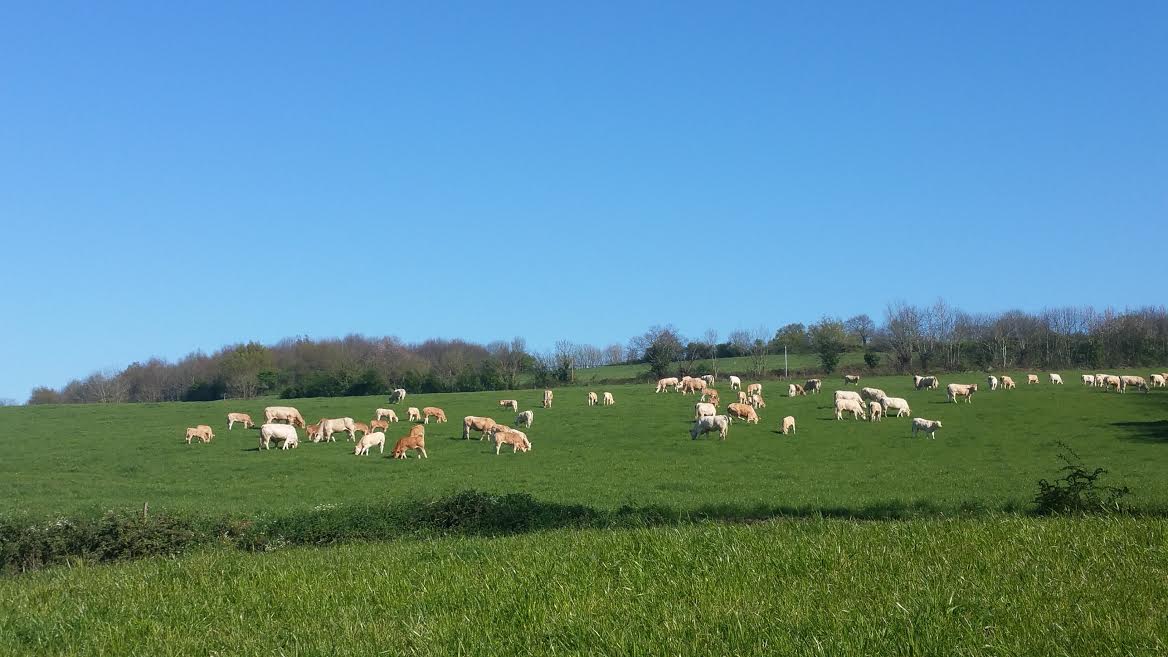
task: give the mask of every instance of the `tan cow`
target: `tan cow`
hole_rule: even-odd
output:
[[[843,378],[844,385],[850,384],[854,384],[858,385],[860,379],[860,375],[844,375]]]
[[[409,407],[407,411],[408,417],[408,421],[417,421],[422,420],[422,415],[420,411],[417,407]]]
[[[667,392],[669,388],[674,388],[676,389],[679,384],[679,380],[675,377],[668,377],[657,380],[656,393]]]
[[[1011,377],[1007,375],[1003,375],[1000,379],[1000,385],[1003,390],[1011,389],[1015,389],[1016,385],[1014,381]]]
[[[420,458],[429,458],[425,448],[425,442],[424,435],[414,435],[412,431],[410,435],[400,438],[396,443],[393,449],[392,454],[393,459],[407,459],[407,453],[411,448],[420,452]],[[421,427],[423,425],[415,425],[415,428]]]
[[[472,430],[481,432],[480,441],[486,437],[488,431],[497,426],[497,422],[491,418],[487,417],[473,416],[465,416],[463,423],[463,439],[468,440]]]
[[[513,411],[518,412],[518,404],[517,400],[511,399],[505,399],[499,401],[499,406]]]
[[[747,386],[747,393],[750,394],[758,393],[761,394],[762,392],[762,385],[759,383],[752,383]]]
[[[369,424],[371,431],[380,431],[384,432],[388,431],[389,423],[384,420],[371,420]]]
[[[544,409],[552,407],[554,398],[554,394],[552,390],[544,390],[542,406]]]
[[[782,419],[782,434],[787,435],[789,431],[792,434],[794,434],[796,429],[795,420],[794,416],[787,416]]]
[[[702,391],[700,401],[704,402],[708,402],[716,406],[720,404],[720,395],[716,389],[707,388]]]
[[[694,420],[696,420],[701,417],[717,415],[717,407],[710,403],[700,402],[694,404],[695,410]]]
[[[331,442],[335,442],[333,434],[339,432],[347,432],[349,441],[356,441],[354,420],[348,416],[343,418],[323,419],[319,420],[319,435],[324,441]]]
[[[356,421],[354,423],[354,430],[361,432],[365,435],[371,434],[370,426],[364,422]]]
[[[747,403],[749,399],[748,394],[740,389],[737,392],[737,397],[738,403]]]
[[[314,442],[317,442],[320,431],[320,423],[315,424],[307,425],[305,430],[306,432],[306,438]]]
[[[271,406],[264,409],[265,419],[265,423],[273,423],[277,421],[283,421],[302,428],[306,426],[304,419],[298,410],[293,407]]]
[[[399,421],[398,417],[393,409],[379,408],[375,410],[376,419],[381,420],[385,419],[389,422],[397,422]]]
[[[868,419],[862,404],[854,399],[846,399],[836,399],[834,403],[836,420],[842,420],[844,412],[849,412],[853,414],[855,420],[864,419]]]
[[[706,382],[699,378],[690,378],[683,381],[681,385],[681,391],[683,394],[698,393],[704,388]]]
[[[511,445],[514,453],[521,451],[526,452],[531,450],[531,444],[525,433],[514,429],[499,429],[494,434],[494,439],[496,446],[496,455],[500,454],[501,447],[505,444]]]
[[[434,407],[425,407],[422,409],[423,421],[424,424],[428,424],[429,419],[432,417],[436,418],[436,423],[443,423],[448,421],[445,413],[442,408]]]
[[[757,409],[766,407],[765,399],[759,394],[754,394],[750,396],[749,404]]]
[[[239,422],[243,423],[245,430],[254,427],[254,423],[250,415],[245,413],[228,413],[227,417],[228,421],[228,426],[229,432],[232,428],[234,423]]]
[[[1150,375],[1149,379],[1150,381],[1149,386],[1155,388],[1162,388],[1166,387],[1166,381],[1168,381],[1163,374],[1157,374],[1155,373]]]
[[[884,409],[880,402],[876,401],[870,401],[868,406],[869,412],[869,422],[881,422],[884,413]]]
[[[727,414],[732,417],[737,417],[743,419],[748,424],[752,422],[758,424],[760,420],[758,415],[754,408],[748,404],[733,403],[728,405],[727,410]]]
[[[193,439],[197,438],[204,443],[210,443],[214,436],[210,426],[206,425],[198,425],[195,427],[188,427],[186,431],[185,438],[187,445],[191,444]]]
[[[1128,387],[1135,387],[1145,393],[1149,393],[1149,387],[1146,380],[1141,376],[1122,376],[1120,377],[1122,384],[1119,392],[1125,392]]]
[[[1036,374],[1027,374],[1027,385],[1034,384],[1040,384],[1039,378]]]

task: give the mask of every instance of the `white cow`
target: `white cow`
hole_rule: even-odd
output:
[[[884,409],[880,402],[876,401],[871,401],[869,404],[869,422],[879,422],[883,420]]]
[[[977,384],[959,384],[953,383],[947,385],[947,400],[956,403],[959,397],[965,397],[968,404],[971,403],[972,397],[978,390]]]
[[[793,435],[796,429],[795,422],[795,418],[792,416],[785,416],[782,421],[782,434],[787,435],[789,430]]]
[[[289,424],[267,423],[260,426],[260,434],[259,445],[261,449],[270,449],[270,443],[274,441],[281,444],[282,449],[298,448],[298,437],[295,427]]]
[[[842,420],[844,412],[849,412],[853,414],[854,419],[858,420],[867,418],[865,411],[861,402],[851,399],[840,399],[835,401],[835,414],[837,420]]]
[[[602,405],[607,406],[614,405],[615,403],[612,393],[605,391],[607,392],[603,392],[602,399]]]
[[[1082,374],[1081,377],[1083,385],[1094,387],[1095,385],[1095,376],[1090,374]]]
[[[375,411],[377,421],[385,419],[389,422],[398,422],[399,420],[394,410],[390,409],[378,408]]]
[[[1060,374],[1054,373],[1048,373],[1050,383],[1060,385],[1064,384],[1063,380]]]
[[[729,376],[730,388],[734,390],[740,389],[742,385],[741,379],[737,376],[732,375]]]
[[[882,390],[877,388],[865,387],[860,390],[860,395],[863,400],[868,401],[878,400],[888,395]]]
[[[847,390],[839,390],[834,392],[834,401],[838,402],[842,400],[852,400],[858,403],[862,403],[864,400],[858,392]]]
[[[1157,388],[1162,388],[1166,387],[1166,380],[1164,374],[1154,374],[1156,373],[1150,375],[1149,379],[1150,381],[1150,387]]]
[[[717,415],[717,409],[715,405],[710,403],[704,403],[700,402],[695,404],[695,414],[694,419],[696,420],[702,417]]]
[[[987,382],[988,386],[991,391],[997,390],[999,384],[998,377],[991,375],[987,377]]]
[[[691,439],[696,439],[700,435],[716,431],[719,433],[719,438],[725,441],[731,421],[729,417],[725,415],[714,415],[716,416],[702,417],[695,421],[690,431]]]
[[[919,431],[927,433],[931,439],[935,439],[935,430],[942,428],[942,422],[918,418],[914,418],[912,424],[912,434],[915,438]]]
[[[405,389],[399,388],[392,391],[391,399],[391,403],[398,403],[404,400],[407,394]]]
[[[592,406],[597,405],[598,401],[598,397],[596,393],[592,391],[589,391],[587,397],[587,402],[588,406]]]
[[[515,426],[523,426],[528,429],[532,426],[534,418],[534,414],[532,410],[527,410],[518,414],[515,421]]]
[[[362,456],[367,455],[371,447],[377,446],[379,449],[379,453],[384,453],[385,435],[383,432],[375,432],[364,435],[356,444],[354,455]]]
[[[348,433],[348,441],[356,441],[355,434],[356,429],[354,421],[351,417],[342,417],[344,418],[326,419],[322,419],[319,423],[319,435],[324,441],[331,442],[336,442],[332,435],[337,432],[344,432]]]
[[[886,414],[895,411],[894,417],[911,416],[911,411],[908,401],[902,398],[897,398],[885,397],[880,400]]]

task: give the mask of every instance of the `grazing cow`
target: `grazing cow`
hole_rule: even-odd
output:
[[[1001,388],[1005,390],[1006,389],[1013,389],[1017,386],[1011,376],[1003,375],[1001,378]]]
[[[527,410],[517,414],[515,422],[515,426],[522,426],[529,429],[532,425],[534,420],[534,414],[532,410]]]
[[[1082,374],[1081,377],[1083,385],[1094,387],[1095,385],[1095,376],[1090,374]]]
[[[198,425],[195,427],[189,427],[186,429],[185,438],[187,445],[191,444],[193,439],[198,438],[202,443],[207,443],[211,442],[213,435],[211,428],[207,425]]]
[[[432,417],[436,418],[436,423],[444,423],[448,421],[445,413],[443,409],[436,407],[425,407],[422,409],[423,421],[424,424],[428,424],[428,420]]]
[[[1113,388],[1117,391],[1122,392],[1124,388],[1124,384],[1121,377],[1113,375],[1102,374],[1097,376],[1097,380],[1101,381],[1102,386],[1109,390]]]
[[[376,420],[386,420],[389,422],[397,422],[399,421],[398,417],[393,409],[387,409],[379,408],[375,410]]]
[[[1149,387],[1146,380],[1141,376],[1121,376],[1120,379],[1122,383],[1120,390],[1120,392],[1125,392],[1128,387],[1135,387],[1145,393],[1149,393]]]
[[[306,429],[306,438],[314,442],[318,442],[318,435],[320,432],[320,423],[315,424],[307,425]]]
[[[417,421],[422,420],[422,415],[420,411],[417,407],[409,407],[407,411],[408,415],[408,421]]]
[[[1056,373],[1048,373],[1049,381],[1051,384],[1062,385],[1064,384],[1063,380],[1060,374]]]
[[[815,393],[816,394],[820,393],[822,388],[822,381],[819,379],[809,379],[804,383],[804,388],[807,394]]]
[[[789,433],[794,434],[796,430],[795,419],[793,416],[787,416],[782,419],[782,424],[781,428],[784,435],[786,435]]]
[[[239,422],[243,423],[245,430],[254,427],[254,423],[250,415],[243,413],[228,413],[227,417],[228,421],[228,425],[229,432],[232,428],[234,423]]]
[[[264,409],[265,419],[265,423],[269,424],[278,421],[283,421],[298,427],[305,428],[305,422],[299,411],[292,407],[271,406]]]
[[[587,405],[592,406],[597,405],[598,401],[598,395],[593,391],[589,391],[587,397]]]
[[[862,404],[864,400],[860,394],[854,391],[842,390],[838,390],[833,393],[833,399],[836,403],[841,400],[852,400],[860,404]]]
[[[605,406],[610,406],[615,404],[613,396],[611,392],[603,392],[602,399],[602,404]]]
[[[364,422],[354,421],[354,427],[355,431],[359,431],[366,435],[371,434],[370,426]]]
[[[835,410],[835,415],[837,420],[842,420],[845,412],[851,412],[855,420],[863,419],[867,419],[867,417],[862,403],[853,399],[836,399],[834,404]]]
[[[999,383],[998,377],[991,375],[987,376],[987,377],[987,384],[988,388],[992,391],[997,390]]]
[[[1105,387],[1105,383],[1104,380],[1107,375],[1100,373],[1096,373],[1094,376],[1094,387]]]
[[[804,388],[798,384],[789,384],[788,391],[788,397],[803,396],[807,395]]]
[[[1156,373],[1150,375],[1149,379],[1150,383],[1149,382],[1150,387],[1157,388],[1162,388],[1166,387],[1166,377],[1162,374],[1154,374]]]
[[[924,432],[928,434],[930,439],[935,439],[935,430],[942,428],[942,422],[918,418],[914,418],[912,422],[912,436],[915,437],[920,432]]]
[[[729,427],[731,423],[731,419],[725,415],[717,415],[715,416],[702,417],[695,421],[690,431],[691,439],[696,440],[699,435],[703,435],[714,431],[718,432],[720,439],[725,440],[727,436]]]
[[[667,392],[669,388],[674,388],[676,389],[679,384],[679,380],[675,377],[668,377],[657,380],[656,393]]]
[[[918,390],[931,389],[935,389],[939,387],[939,379],[935,376],[919,376],[913,375],[914,384],[914,388]]]
[[[752,383],[747,386],[747,393],[750,394],[758,393],[761,394],[762,390],[762,385],[759,383]]]
[[[844,385],[851,384],[859,385],[858,384],[860,380],[860,375],[844,375],[843,378]]]
[[[967,403],[971,403],[972,397],[978,390],[977,384],[959,384],[953,383],[947,385],[947,400],[956,403],[959,397],[965,397]]]
[[[298,437],[294,426],[286,424],[266,423],[260,427],[260,435],[259,444],[260,448],[266,450],[270,449],[270,443],[274,441],[281,444],[281,449],[298,448]]]
[[[1027,374],[1027,385],[1034,384],[1040,384],[1039,378],[1036,374]]]
[[[518,412],[518,404],[517,400],[511,399],[505,399],[499,401],[499,406]]]
[[[737,392],[737,399],[738,403],[747,403],[749,399],[748,394],[740,389]]]
[[[501,447],[505,444],[510,444],[513,448],[513,453],[521,451],[526,452],[531,450],[531,444],[525,433],[517,430],[499,428],[494,434],[494,439],[496,447],[496,455],[500,454]]]
[[[878,401],[882,398],[887,396],[883,390],[870,387],[865,387],[860,390],[860,396],[862,400],[869,401],[874,400]]]
[[[881,422],[884,413],[884,409],[881,403],[877,401],[870,401],[868,406],[869,412],[869,422]]]
[[[711,387],[714,385],[715,379],[714,375],[710,374],[702,375],[700,378],[706,383],[707,387]]]
[[[407,394],[405,389],[399,388],[393,390],[390,399],[390,403],[398,403],[404,400]]]
[[[705,381],[699,378],[690,378],[682,381],[681,386],[681,392],[684,394],[694,393],[696,394],[705,388]]]
[[[389,423],[384,420],[371,420],[369,424],[371,431],[381,431],[385,432],[388,431]]]
[[[413,425],[410,430],[409,433],[410,436],[416,436],[425,437],[425,426],[420,424],[416,425]]]
[[[543,397],[543,402],[542,404],[543,408],[551,408],[553,403],[554,395],[552,390],[545,390]]]
[[[902,398],[897,398],[885,397],[880,400],[885,414],[895,411],[895,417],[907,416],[911,416],[911,411],[908,401]]]
[[[748,404],[734,403],[728,405],[727,410],[727,414],[732,417],[737,417],[743,419],[748,424],[752,422],[758,424],[760,419],[754,408]]]
[[[472,430],[481,432],[480,441],[486,436],[488,432],[496,427],[497,423],[492,418],[475,416],[465,416],[463,423],[463,438],[468,440]]]
[[[715,404],[699,402],[694,404],[695,410],[694,420],[696,420],[701,417],[717,415],[717,409]]]
[[[750,405],[757,409],[766,407],[765,401],[761,395],[757,394],[750,395]]]
[[[412,430],[410,435],[400,438],[396,443],[391,453],[393,459],[406,459],[408,450],[413,449],[419,451],[420,455],[419,458],[428,458],[425,446],[424,435],[415,435]],[[414,428],[419,428],[422,426],[416,424]]]
[[[740,389],[742,384],[741,379],[737,376],[731,375],[729,377],[730,387],[732,390],[736,390]]]
[[[707,401],[712,404],[718,405],[720,401],[720,396],[718,390],[711,388],[707,388],[702,390],[700,401],[703,402]]]
[[[337,432],[347,432],[350,441],[356,440],[354,420],[349,417],[332,419],[321,419],[319,423],[319,434],[325,442],[336,442],[332,435]]]
[[[364,435],[361,440],[356,443],[354,455],[360,456],[364,456],[368,455],[370,448],[376,446],[379,448],[379,453],[384,454],[385,434],[380,431]]]

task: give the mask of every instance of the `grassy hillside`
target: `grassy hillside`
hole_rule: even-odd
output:
[[[916,508],[923,512],[1020,508],[1035,495],[1037,481],[1057,474],[1058,440],[1073,446],[1088,464],[1111,469],[1108,481],[1130,485],[1136,508],[1168,510],[1168,391],[1122,395],[1081,387],[1067,371],[1067,386],[1021,386],[1016,391],[980,392],[971,404],[945,404],[943,391],[911,392],[908,377],[865,380],[912,402],[915,415],[944,421],[937,440],[910,439],[908,418],[888,419],[878,424],[833,420],[830,394],[788,400],[770,383],[761,426],[735,423],[727,441],[689,439],[693,396],[654,393],[649,385],[615,386],[616,407],[586,407],[583,388],[564,389],[551,410],[539,409],[539,391],[410,396],[404,405],[444,406],[452,422],[428,427],[429,460],[392,461],[386,454],[354,458],[351,443],[303,444],[299,450],[257,452],[257,431],[225,429],[226,412],[241,409],[261,418],[264,401],[0,408],[0,491],[9,512],[43,516],[136,507],[148,501],[153,509],[245,513],[307,509],[318,505],[427,499],[469,488],[498,493],[526,492],[543,501],[577,503],[600,508],[654,504],[718,515],[758,515]],[[473,413],[510,421],[515,415],[498,410],[497,399],[514,396],[535,412],[532,453],[496,455],[486,442],[460,440],[460,417]],[[366,420],[385,398],[330,398],[293,401],[309,419],[347,415]],[[183,445],[183,428],[202,422],[215,426],[218,436],[212,444]],[[776,432],[781,416],[795,415],[799,434],[785,437]],[[405,423],[394,426],[391,438],[405,434]]]
[[[1166,522],[1153,519],[999,519],[865,523],[825,520],[776,522],[750,526],[709,525],[626,531],[562,531],[501,539],[453,539],[348,545],[325,549],[293,549],[258,555],[212,550],[181,559],[154,559],[115,566],[62,568],[0,580],[0,652],[15,655],[553,655],[648,654],[673,655],[1155,655],[1168,653]]]

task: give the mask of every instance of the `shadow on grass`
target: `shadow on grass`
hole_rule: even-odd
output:
[[[1134,422],[1116,422],[1110,425],[1125,431],[1126,435],[1122,436],[1123,439],[1141,442],[1159,443],[1168,444],[1168,420],[1158,420],[1154,421]]]

